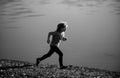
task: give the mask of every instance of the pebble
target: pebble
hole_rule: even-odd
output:
[[[10,78],[10,77],[14,78],[18,77],[16,78],[42,78],[46,77],[46,76],[50,78],[54,78],[58,77],[58,78],[62,77],[67,78],[67,77],[72,78],[92,78],[90,77],[95,78],[115,78],[116,74],[118,77],[119,78],[120,78],[120,72],[113,73],[112,74],[110,70],[108,74],[108,71],[101,71],[100,69],[96,70],[91,68],[89,68],[82,66],[83,67],[78,66],[74,66],[70,65],[68,69],[66,69],[60,70],[57,65],[52,65],[46,64],[48,65],[42,65],[39,67],[33,66],[21,68],[13,68],[15,69],[9,68],[9,70],[7,69],[4,70],[0,69],[0,78],[2,77],[3,78],[5,77],[8,78],[6,77]],[[16,61],[12,62],[13,61],[9,61],[9,63],[6,61],[2,62],[4,61],[0,62],[1,67],[3,65],[7,66],[16,65],[22,65],[26,63],[21,63]],[[8,64],[10,65],[5,65]],[[20,64],[17,64],[18,63]]]

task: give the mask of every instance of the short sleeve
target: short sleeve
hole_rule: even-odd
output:
[[[65,37],[65,32],[62,32],[61,36],[62,34],[62,38]]]

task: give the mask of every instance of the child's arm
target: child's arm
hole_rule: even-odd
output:
[[[62,35],[62,41],[66,41],[67,39],[65,36],[65,32],[63,32]]]
[[[50,37],[52,34],[52,32],[49,32],[48,35],[47,42],[49,45],[50,41]]]
[[[66,41],[68,39],[64,37],[63,37],[62,41]]]

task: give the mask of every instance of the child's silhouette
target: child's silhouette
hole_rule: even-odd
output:
[[[68,39],[63,36],[65,36],[65,32],[68,25],[67,26],[66,22],[61,22],[63,23],[59,23],[57,26],[57,30],[52,32],[49,32],[48,36],[47,43],[50,44],[50,49],[48,53],[44,55],[40,58],[37,58],[36,61],[36,65],[37,67],[40,62],[41,61],[47,58],[48,57],[50,57],[55,51],[59,56],[59,61],[60,69],[63,69],[67,67],[68,66],[64,66],[63,63],[63,54],[59,48],[58,48],[61,41],[62,39],[62,41],[66,41]],[[52,36],[52,38],[50,41],[50,37]]]

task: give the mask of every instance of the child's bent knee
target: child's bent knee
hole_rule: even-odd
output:
[[[63,53],[58,54],[61,56],[63,56]]]

